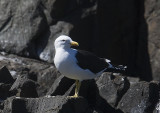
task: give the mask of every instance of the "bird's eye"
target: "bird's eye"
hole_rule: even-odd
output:
[[[66,40],[61,40],[64,42]]]

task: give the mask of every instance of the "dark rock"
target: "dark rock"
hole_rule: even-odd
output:
[[[138,82],[138,83],[131,85],[131,87],[129,89],[124,95],[120,101],[118,105],[119,110],[120,109],[125,113],[152,113],[158,101],[159,97],[159,88],[158,84],[151,82],[152,83],[144,82]]]
[[[39,58],[45,61],[49,62],[53,62],[54,54],[55,54],[54,45],[54,41],[58,36],[62,34],[69,35],[73,37],[73,40],[79,41],[83,46],[79,46],[81,47],[85,46],[86,49],[92,45],[87,43],[88,42],[89,42],[91,38],[89,38],[94,31],[94,27],[92,25],[95,19],[93,15],[95,15],[96,9],[96,0],[90,1],[89,0],[85,1],[68,1],[68,2],[61,0],[63,1],[53,1],[49,0],[45,1],[43,0],[43,3],[47,10],[47,14],[49,11],[49,17],[52,16],[53,23],[52,24],[54,25],[50,25],[50,30],[43,36],[42,40],[37,40],[38,42],[38,46],[37,44]]]
[[[59,75],[58,71],[56,69],[53,64],[51,64],[40,61],[27,58],[20,57],[15,55],[9,55],[5,54],[7,55],[0,55],[0,66],[4,66],[5,65],[9,70],[13,77],[14,78],[16,79],[18,76],[18,75],[22,76],[22,75],[28,78],[29,79],[34,81],[38,83],[39,85],[38,89],[37,89],[39,97],[40,96],[42,96],[46,94],[52,85],[54,81]]]
[[[84,98],[80,98],[74,99],[73,97],[73,99],[62,96],[58,96],[54,97],[50,97],[32,98],[28,98],[30,99],[24,98],[13,98],[15,97],[9,98],[7,99],[4,104],[4,108],[3,112],[6,113],[39,113],[54,113],[84,113],[88,108],[89,107],[87,102]]]
[[[0,83],[12,84],[14,81],[14,80],[9,71],[6,67],[7,66],[5,66],[1,68],[0,71]]]
[[[56,79],[52,85],[52,86],[47,93],[47,95],[55,96],[58,95],[64,95],[65,94],[68,89],[69,91],[69,89],[75,81],[76,80],[69,79],[65,77],[62,75]]]
[[[35,112],[47,112],[42,110],[46,108],[47,110],[51,108],[49,104],[44,104],[50,102],[58,110],[58,106],[64,102],[69,103],[64,105],[65,111],[60,112],[74,112],[71,105],[81,106],[81,104],[85,104],[89,108],[84,111],[88,113],[107,113],[148,112],[146,113],[157,112],[155,107],[158,103],[159,98],[158,93],[159,92],[157,83],[151,82],[143,82],[139,80],[144,80],[148,81],[152,80],[160,81],[159,72],[160,74],[160,42],[159,38],[160,34],[159,30],[160,24],[159,20],[160,16],[159,8],[160,2],[157,0],[131,0],[127,1],[85,0],[71,0],[67,1],[63,0],[29,0],[31,1],[17,0],[11,1],[1,0],[0,9],[0,51],[5,51],[7,53],[13,53],[19,55],[42,60],[46,62],[25,58],[19,57],[15,55],[8,55],[1,52],[0,57],[0,70],[0,100],[0,110],[3,109],[3,100],[12,95],[17,95],[23,97],[34,97],[48,95],[73,95],[75,86],[74,81],[61,76],[53,64],[54,52],[54,41],[59,35],[63,34],[71,36],[73,40],[78,41],[80,45],[79,49],[89,50],[99,56],[109,58],[115,64],[119,64],[128,65],[127,74],[133,77],[124,77],[105,73],[95,80],[89,80],[83,81],[79,93],[82,98],[69,101],[68,98],[60,97],[49,97],[47,101],[47,97],[32,99],[22,98],[24,99],[10,98],[5,102],[4,113],[14,112],[16,113]],[[81,99],[88,102],[84,102],[77,104]],[[52,108],[50,112],[56,112]],[[14,80],[15,78],[17,80],[13,85]],[[9,89],[13,83],[11,90],[10,92]],[[67,111],[67,109],[71,107],[72,109]],[[37,111],[36,110],[37,105],[39,106]],[[54,105],[51,101],[55,101]],[[75,110],[79,110],[76,106]],[[44,107],[45,106],[49,106],[50,108]],[[36,86],[38,82],[39,87]],[[57,80],[56,78],[60,76]]]
[[[95,31],[89,29],[93,29],[93,27],[89,25],[94,21],[94,17],[92,20],[93,15],[95,15],[96,9],[96,0],[90,1],[89,0],[85,1],[68,1],[68,2],[61,0],[63,1],[43,0],[37,0],[39,1],[23,2],[19,2],[19,1],[12,3],[12,2],[7,5],[9,7],[3,8],[6,5],[7,3],[5,0],[3,6],[2,4],[3,11],[2,15],[5,15],[1,22],[2,24],[1,30],[2,30],[5,33],[1,36],[2,40],[0,49],[5,51],[9,53],[10,52],[15,54],[28,56],[34,58],[39,58],[43,60],[51,62],[53,59],[54,53],[54,49],[53,45],[55,38],[61,34],[64,34],[69,35],[73,27],[74,27],[74,29],[71,34],[75,37],[78,32],[78,36],[84,39],[87,39],[85,38],[91,35],[89,34],[94,32]],[[14,41],[10,42],[9,40],[11,35],[15,40],[19,40],[19,42]],[[14,26],[9,27],[12,22],[14,23]],[[16,6],[15,5],[20,7],[11,8],[13,7],[11,6]],[[8,12],[14,12],[15,16],[11,13]],[[83,28],[83,25],[85,25],[86,29]],[[5,32],[5,27],[6,29],[8,28],[9,29]],[[79,36],[80,34],[85,34],[83,35]],[[24,27],[22,29],[22,26],[26,26]],[[82,39],[81,42],[83,42]],[[20,17],[22,18],[17,18]],[[50,29],[49,27],[50,24]]]
[[[56,2],[56,0],[41,0],[42,6],[43,11],[47,20],[49,26],[50,25],[52,24],[56,21],[58,21],[53,18],[52,17],[51,13],[55,8],[53,6]]]
[[[128,66],[128,75],[136,77],[137,76],[144,80],[149,81],[153,79],[159,81],[159,69],[160,61],[159,54],[160,56],[159,47],[160,44],[159,37],[160,34],[158,30],[159,26],[159,2],[155,0],[152,1],[148,0],[133,0],[127,1],[85,0],[76,0],[78,1],[71,0],[66,2],[65,0],[41,0],[33,1],[35,0],[27,1],[12,1],[8,3],[8,1],[2,0],[2,2],[0,5],[0,14],[2,15],[0,19],[0,41],[0,50],[7,52],[43,60],[49,62],[53,62],[54,53],[54,49],[53,44],[56,37],[62,34],[70,35],[72,38],[80,43],[80,49],[84,49],[93,52],[99,56],[108,58],[116,64],[122,64]]]
[[[152,112],[155,113],[159,113],[160,111],[160,98],[159,101],[155,107],[154,111]]]
[[[159,95],[158,97],[159,87],[157,83],[151,82],[152,83],[146,82],[137,82],[140,80],[136,78],[136,80],[133,84],[132,82],[135,78],[129,79],[132,81],[131,82],[125,77],[122,76],[109,73],[103,73],[100,77],[95,80],[90,80],[82,81],[82,83],[80,89],[79,95],[87,100],[90,107],[91,108],[87,111],[90,112],[95,112],[102,113],[107,111],[108,112],[115,113],[140,112],[144,113],[142,112],[149,111],[146,113],[150,113],[150,111],[153,111],[158,101]],[[61,95],[66,95],[64,96],[70,95],[74,95],[75,85],[73,82],[64,89],[63,87],[65,83],[66,81],[62,80],[65,78],[62,75],[55,83],[50,90],[52,92],[48,92],[48,94]],[[130,83],[132,83],[131,86],[130,87]],[[63,89],[65,91],[60,91]]]
[[[85,17],[92,14],[91,8],[95,5],[97,0],[85,0],[75,1],[73,0],[69,1],[59,0],[61,1],[57,1],[53,2],[52,0],[52,8],[51,15],[54,20],[57,21],[61,20],[62,18],[66,21],[75,25],[75,24],[79,24],[80,20]],[[51,3],[51,0],[49,0],[47,1]],[[49,6],[50,8],[50,5]]]
[[[60,73],[56,70],[55,66],[51,65],[48,65],[48,67],[43,69],[37,70],[36,71],[37,75],[36,73],[37,77],[37,83],[40,85],[37,90],[38,91],[38,95],[41,96],[47,95],[46,94],[56,79],[58,76],[59,78]]]
[[[93,113],[104,113],[101,111],[95,111],[94,109]]]
[[[55,83],[52,86],[50,90],[47,94],[47,95],[51,95],[55,96],[58,95],[73,96],[75,92],[75,80],[72,80],[67,78],[63,76],[60,76],[56,81],[55,79]],[[87,99],[88,102],[91,108],[92,107],[94,108],[96,104],[96,100],[97,90],[96,85],[94,80],[84,80],[86,81],[82,81],[79,93],[79,97],[80,96],[86,99]]]
[[[14,83],[10,89],[10,91],[14,93],[15,92],[17,93],[14,95],[21,97],[31,97],[29,98],[33,97],[32,98],[38,97],[38,96],[36,88],[37,88],[37,84],[33,81],[29,79],[28,79],[24,76],[19,76]]]
[[[46,18],[43,11],[40,0],[34,1],[35,0],[27,1],[17,1],[19,0],[9,2],[4,0],[2,1],[4,2],[0,4],[0,10],[1,15],[3,15],[0,20],[0,32],[1,30],[0,38],[1,42],[0,43],[0,50],[11,53],[16,53],[16,54],[29,56],[36,57],[36,53],[35,55],[36,50],[35,45],[32,45],[36,38],[42,35],[48,27]]]
[[[160,5],[159,1],[153,0],[154,1],[146,0],[145,0],[144,5],[145,5],[144,10],[145,10],[144,17],[147,23],[148,29],[148,48],[150,60],[150,62],[152,70],[153,79],[159,81],[160,81],[159,72],[160,74],[160,56],[159,58],[160,52],[160,41],[159,39],[160,33],[158,29],[160,28],[160,24],[159,20],[160,16],[159,10],[160,10],[159,4]]]
[[[136,77],[127,77],[127,78],[132,86],[132,84],[135,84],[140,81],[140,78]]]
[[[100,95],[99,88],[100,86],[97,85],[95,81],[96,80],[86,80],[82,81],[79,93],[79,96],[85,98],[87,100],[90,107],[90,108],[87,113],[90,112],[95,112],[102,113],[108,111],[106,112],[117,113],[123,113],[119,110],[116,110],[115,108],[111,106],[111,103],[109,103]],[[47,94],[50,95],[59,95],[72,96],[74,95],[75,87],[74,81],[66,78],[62,76],[60,76],[55,82],[50,90]],[[124,79],[124,81],[119,80],[117,76],[117,79],[115,79],[115,83],[116,83],[120,86],[119,91],[115,92],[112,93],[116,93],[118,92],[116,100],[117,98],[118,102],[121,96],[125,91],[126,90],[125,88],[129,86],[123,86],[124,85],[123,82],[127,85],[127,83],[128,81]],[[112,85],[113,83],[110,82],[108,85]],[[107,75],[106,77],[105,75],[103,79],[108,76],[110,75]],[[108,94],[106,93],[103,96]],[[100,82],[99,78],[97,81],[99,80],[99,82]],[[122,78],[124,77],[119,77]],[[118,88],[116,89],[118,90]],[[101,91],[102,93],[102,90]]]
[[[130,86],[130,84],[127,78],[119,75],[120,76],[115,76],[110,73],[103,73],[98,79],[96,82],[99,92],[99,94],[102,98],[106,100],[106,102],[110,104],[112,107],[116,107],[119,101],[121,100],[122,96],[126,93]]]
[[[11,88],[11,84],[8,84],[0,83],[0,103],[3,99],[4,101],[7,97],[11,96],[10,95],[9,89]]]
[[[93,51],[96,46],[94,43],[95,39],[99,38],[97,34],[98,31],[97,26],[97,19],[96,15],[97,11],[97,0],[90,1],[88,0],[86,1],[81,1],[81,4],[77,4],[80,6],[74,10],[70,16],[69,21],[69,22],[73,23],[73,28],[70,33],[71,38],[76,41],[81,45],[77,48],[93,52],[95,53],[95,51]],[[84,4],[87,3],[88,1],[88,4]],[[87,6],[84,6],[85,5]]]
[[[152,80],[152,76],[150,62],[148,53],[147,36],[147,24],[145,19],[144,18],[144,0],[140,0],[140,1],[136,0],[124,1],[112,1],[100,0],[98,1],[97,12],[97,32],[98,37],[94,39],[93,45],[96,45],[93,49],[94,52],[99,56],[109,58],[115,64],[120,64],[127,65],[128,69],[127,70],[128,75],[136,77],[138,75],[141,79],[149,81]],[[105,51],[104,53],[104,49],[105,47]]]
[[[71,0],[66,2],[65,0],[41,0],[33,1],[35,0],[18,2],[18,0],[10,2],[3,0],[0,6],[0,13],[2,16],[0,19],[0,32],[1,30],[0,39],[0,50],[4,51],[8,53],[12,53],[29,57],[43,60],[49,62],[53,62],[54,53],[55,51],[53,45],[55,38],[62,34],[70,35],[72,38],[80,43],[80,49],[84,49],[93,52],[97,55],[101,57],[109,58],[113,63],[127,65],[128,67],[127,73],[131,76],[138,77],[143,80],[149,81],[153,79],[155,80],[159,80],[159,65],[160,60],[159,55],[160,54],[159,49],[159,40],[158,38],[160,34],[158,30],[159,26],[159,2],[155,0],[154,1],[144,0],[117,1],[95,0],[76,0],[78,1]]]
[[[47,95],[55,96],[58,95],[73,96],[75,92],[75,80],[69,79],[65,77],[62,75],[58,78],[57,78],[48,92]],[[97,98],[95,97],[96,93],[96,85],[94,80],[84,80],[86,81],[82,81],[79,93],[79,95],[85,98],[90,102],[88,103],[91,103],[95,100],[92,98]],[[96,102],[92,103],[95,104],[95,103]]]
[[[4,104],[0,102],[0,111],[4,109]]]

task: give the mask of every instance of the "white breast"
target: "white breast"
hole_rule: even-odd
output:
[[[73,68],[76,64],[76,60],[74,56],[75,56],[76,52],[75,50],[71,50],[71,49],[67,51],[62,49],[58,49],[56,52],[55,56],[54,61],[56,67],[60,72],[66,76],[71,72],[73,71]]]
[[[60,73],[69,78],[74,79],[82,80],[87,79],[93,79],[96,75],[87,69],[85,70],[81,69],[77,64],[77,59],[76,61],[75,55],[77,51],[73,49],[65,50],[61,49],[57,49],[59,50],[56,50],[55,59],[54,57],[54,62],[56,67],[60,72]]]

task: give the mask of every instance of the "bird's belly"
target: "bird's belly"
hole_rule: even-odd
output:
[[[76,63],[77,62],[70,62],[72,61],[68,62],[68,60],[67,60],[65,61],[64,61],[58,64],[60,65],[56,66],[57,68],[60,72],[62,74],[68,78],[72,79],[83,80],[88,79],[92,79],[96,77],[96,74],[93,73],[88,70],[84,70],[79,67]]]
[[[66,70],[63,70],[65,71],[61,73],[65,75],[64,76],[68,77],[68,78],[80,80],[80,81],[88,79],[92,79],[96,77],[96,74],[93,73],[88,70],[84,70],[82,69],[78,66],[77,65],[78,64],[67,66],[66,65]]]
[[[74,67],[71,66],[69,67],[67,67],[65,71],[64,69],[62,72],[63,75],[71,79],[74,79],[82,81],[82,80],[91,79],[95,78],[97,76],[95,74],[90,72],[91,71],[85,70],[81,70],[83,69],[75,68],[78,66],[72,66]]]

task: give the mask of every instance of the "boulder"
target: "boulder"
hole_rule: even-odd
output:
[[[138,77],[127,77],[128,81],[129,79],[130,85],[135,84],[140,81],[140,78]]]
[[[8,84],[0,83],[0,104],[1,102],[2,101],[6,99],[6,98],[10,96],[10,92],[9,89],[11,88],[11,84]]]
[[[119,103],[118,104],[117,108],[121,109],[124,113],[152,113],[155,108],[155,107],[158,102],[159,96],[159,85],[157,83],[151,82],[149,82],[151,83],[142,81],[140,82],[139,82],[130,86],[130,87],[127,91],[123,96]]]
[[[89,111],[100,113],[104,112],[119,113],[123,113],[134,112],[138,113],[153,112],[158,102],[159,96],[159,86],[157,82],[149,82],[139,81],[139,78],[128,77],[113,73],[103,73],[102,75],[94,80],[86,80],[82,81],[79,93],[79,95],[87,100],[90,107]],[[60,76],[55,82],[52,87],[47,94],[48,95],[55,95],[53,96],[61,95],[70,96],[74,95],[75,85],[73,80],[71,83],[70,79],[65,78],[64,76]]]
[[[0,71],[0,83],[12,84],[14,81],[14,80],[9,71],[6,67],[7,66],[5,66],[1,68]]]
[[[110,73],[104,73],[104,76],[101,78],[97,78],[95,82],[95,80],[85,80],[81,82],[81,88],[80,86],[79,96],[84,98],[87,100],[90,107],[90,108],[87,113],[90,111],[94,113],[95,112],[100,113],[105,112],[118,113],[122,113],[121,110],[117,110],[115,106],[111,106],[115,104],[117,104],[121,97],[125,92],[129,86],[127,86],[128,82],[125,78],[124,80],[125,77],[120,77],[116,79],[115,80],[115,86],[113,86],[114,82],[109,82],[107,86],[112,85],[112,88],[110,88],[110,91],[113,87],[115,91],[111,92],[115,95],[114,99],[114,104],[113,103],[113,102],[108,101],[109,99],[110,98],[104,99],[106,98],[102,98],[106,95],[110,95],[111,97],[111,93],[103,92],[108,89],[106,88],[104,88],[100,90],[100,82],[101,84],[103,78],[104,82],[106,80],[105,77],[107,78],[107,76],[111,76]],[[53,84],[51,88],[47,94],[48,95],[52,95],[56,96],[58,95],[73,96],[74,94],[75,89],[75,85],[73,80],[68,79],[61,75],[60,77],[56,79],[54,84]],[[104,85],[106,85],[105,82]],[[118,88],[119,85],[119,90]],[[117,90],[115,89],[117,88]],[[101,91],[101,95],[100,93]],[[118,95],[117,93],[118,91]],[[117,87],[116,86],[117,84]],[[123,86],[124,85],[126,86]]]
[[[39,85],[38,89],[37,87],[38,95],[41,96],[42,96],[46,94],[49,89],[52,85],[55,79],[59,76],[59,72],[56,69],[53,64],[45,63],[45,62],[32,59],[22,57],[18,57],[20,56],[10,54],[10,55],[5,54],[5,55],[0,54],[0,62],[1,62],[0,66],[4,66],[5,65],[8,69],[11,74],[12,74],[11,78],[14,79],[12,78],[16,79],[20,74],[20,76],[24,76],[31,80],[32,80],[38,83]],[[7,75],[3,77],[3,78],[7,77]],[[9,80],[11,79],[6,79]],[[0,76],[1,78],[1,74]]]
[[[160,38],[160,33],[158,29],[160,28],[160,21],[159,23],[160,17],[160,11],[159,13],[160,8],[159,5],[160,5],[159,1],[153,0],[149,1],[151,0],[145,0],[144,4],[144,8],[145,12],[144,13],[144,17],[146,21],[148,28],[147,36],[148,38],[148,51],[150,59],[150,62],[152,70],[153,79],[159,81],[160,81],[159,72],[160,74],[160,56],[159,58],[160,52],[160,43],[159,36]]]
[[[32,98],[20,98],[12,97],[7,99],[4,104],[4,108],[3,112],[6,113],[39,113],[72,113],[84,113],[89,107],[87,102],[86,99],[82,98],[78,98],[74,99],[75,98],[69,98],[62,96],[55,96],[57,97],[52,96],[54,97],[50,97]]]
[[[7,1],[3,0],[2,4],[1,5],[2,10],[1,11],[1,15],[3,15],[0,19],[1,26],[0,27],[0,31],[2,32],[0,35],[1,42],[0,43],[0,50],[2,50],[8,53],[12,53],[25,56],[44,60],[49,62],[53,61],[54,51],[53,43],[54,43],[55,38],[61,34],[65,34],[67,35],[71,34],[74,38],[79,39],[79,37],[84,37],[83,39],[90,40],[86,37],[91,36],[89,35],[95,31],[89,29],[93,29],[93,27],[89,25],[94,21],[94,17],[92,20],[93,15],[95,15],[96,9],[96,1],[88,1],[90,0],[84,1],[69,1],[67,2],[63,0],[62,1],[54,0],[40,0],[36,1],[32,0],[26,2],[26,1],[19,2],[18,0],[13,2],[8,3]],[[10,37],[12,37],[13,41],[10,41]],[[81,43],[85,41],[81,40]],[[15,7],[15,6],[19,6],[20,7]],[[85,29],[82,27],[85,26]],[[12,23],[14,23],[13,25],[12,27]],[[71,29],[74,28],[74,30]]]
[[[53,62],[54,54],[55,54],[54,45],[54,41],[58,36],[63,34],[65,35],[69,35],[73,38],[72,39],[77,41],[81,44],[80,48],[82,49],[91,50],[92,43],[88,43],[92,41],[91,37],[92,35],[90,34],[94,34],[94,22],[95,18],[94,16],[96,12],[96,8],[97,4],[96,5],[96,0],[90,1],[89,0],[83,1],[69,1],[67,2],[63,0],[61,1],[50,1],[52,0],[45,1],[43,0],[44,5],[46,6],[47,12],[50,12],[50,16],[52,17],[53,22],[50,26],[50,28],[42,40],[39,40],[40,43],[36,43],[37,46],[38,44],[37,48],[39,48],[38,52],[39,58],[45,61],[49,62]]]
[[[69,89],[75,81],[76,80],[69,79],[65,77],[62,75],[58,77],[54,82],[49,90],[46,95],[56,96],[57,95],[64,95]],[[68,96],[70,95],[65,95]]]
[[[157,31],[159,27],[159,3],[155,0],[151,1],[149,0],[145,0],[140,1],[136,0],[125,1],[85,0],[74,1],[56,0],[43,0],[18,1],[18,0],[9,2],[5,0],[2,0],[0,7],[0,14],[2,15],[0,18],[0,50],[8,53],[12,53],[20,55],[43,60],[52,63],[55,51],[53,45],[54,41],[59,35],[63,34],[71,36],[73,40],[79,41],[80,45],[80,49],[88,50],[92,52],[101,57],[109,58],[115,64],[121,64],[128,66],[127,74],[131,76],[138,77],[143,80],[149,81],[153,79],[155,80],[159,80],[159,54],[159,42],[157,37],[159,36],[159,31]]]
[[[34,81],[33,81],[29,79],[25,76],[19,76],[14,83],[10,89],[11,92],[13,92],[13,95],[15,91],[17,93],[14,95],[21,97],[25,97],[30,98],[28,97],[32,98],[31,97],[33,98],[38,97],[37,90],[36,91],[37,85]]]
[[[159,101],[155,107],[155,108],[153,112],[154,113],[159,113],[160,111],[160,99]],[[160,98],[160,95],[159,96]]]
[[[22,1],[17,0],[8,2],[9,1],[3,0],[2,0],[0,6],[0,14],[2,15],[0,18],[0,32],[1,30],[0,37],[0,41],[1,39],[0,46],[0,50],[2,50],[9,53],[14,53],[16,54],[29,56],[33,57],[37,57],[36,52],[36,46],[32,44],[34,44],[38,36],[39,38],[45,32],[48,27],[46,18],[44,14],[40,0],[34,1],[36,0]]]
[[[52,11],[56,8],[52,6],[58,1],[54,0],[41,0],[41,3],[43,11],[45,15],[45,17],[47,20],[48,25],[51,25],[57,21],[57,19],[56,21],[54,17],[53,19]]]
[[[116,76],[110,73],[104,73],[97,79],[96,83],[98,88],[99,94],[105,101],[111,105],[111,106],[116,108],[116,107],[123,96],[127,91],[129,89],[130,85],[129,81],[126,77],[118,75]]]

